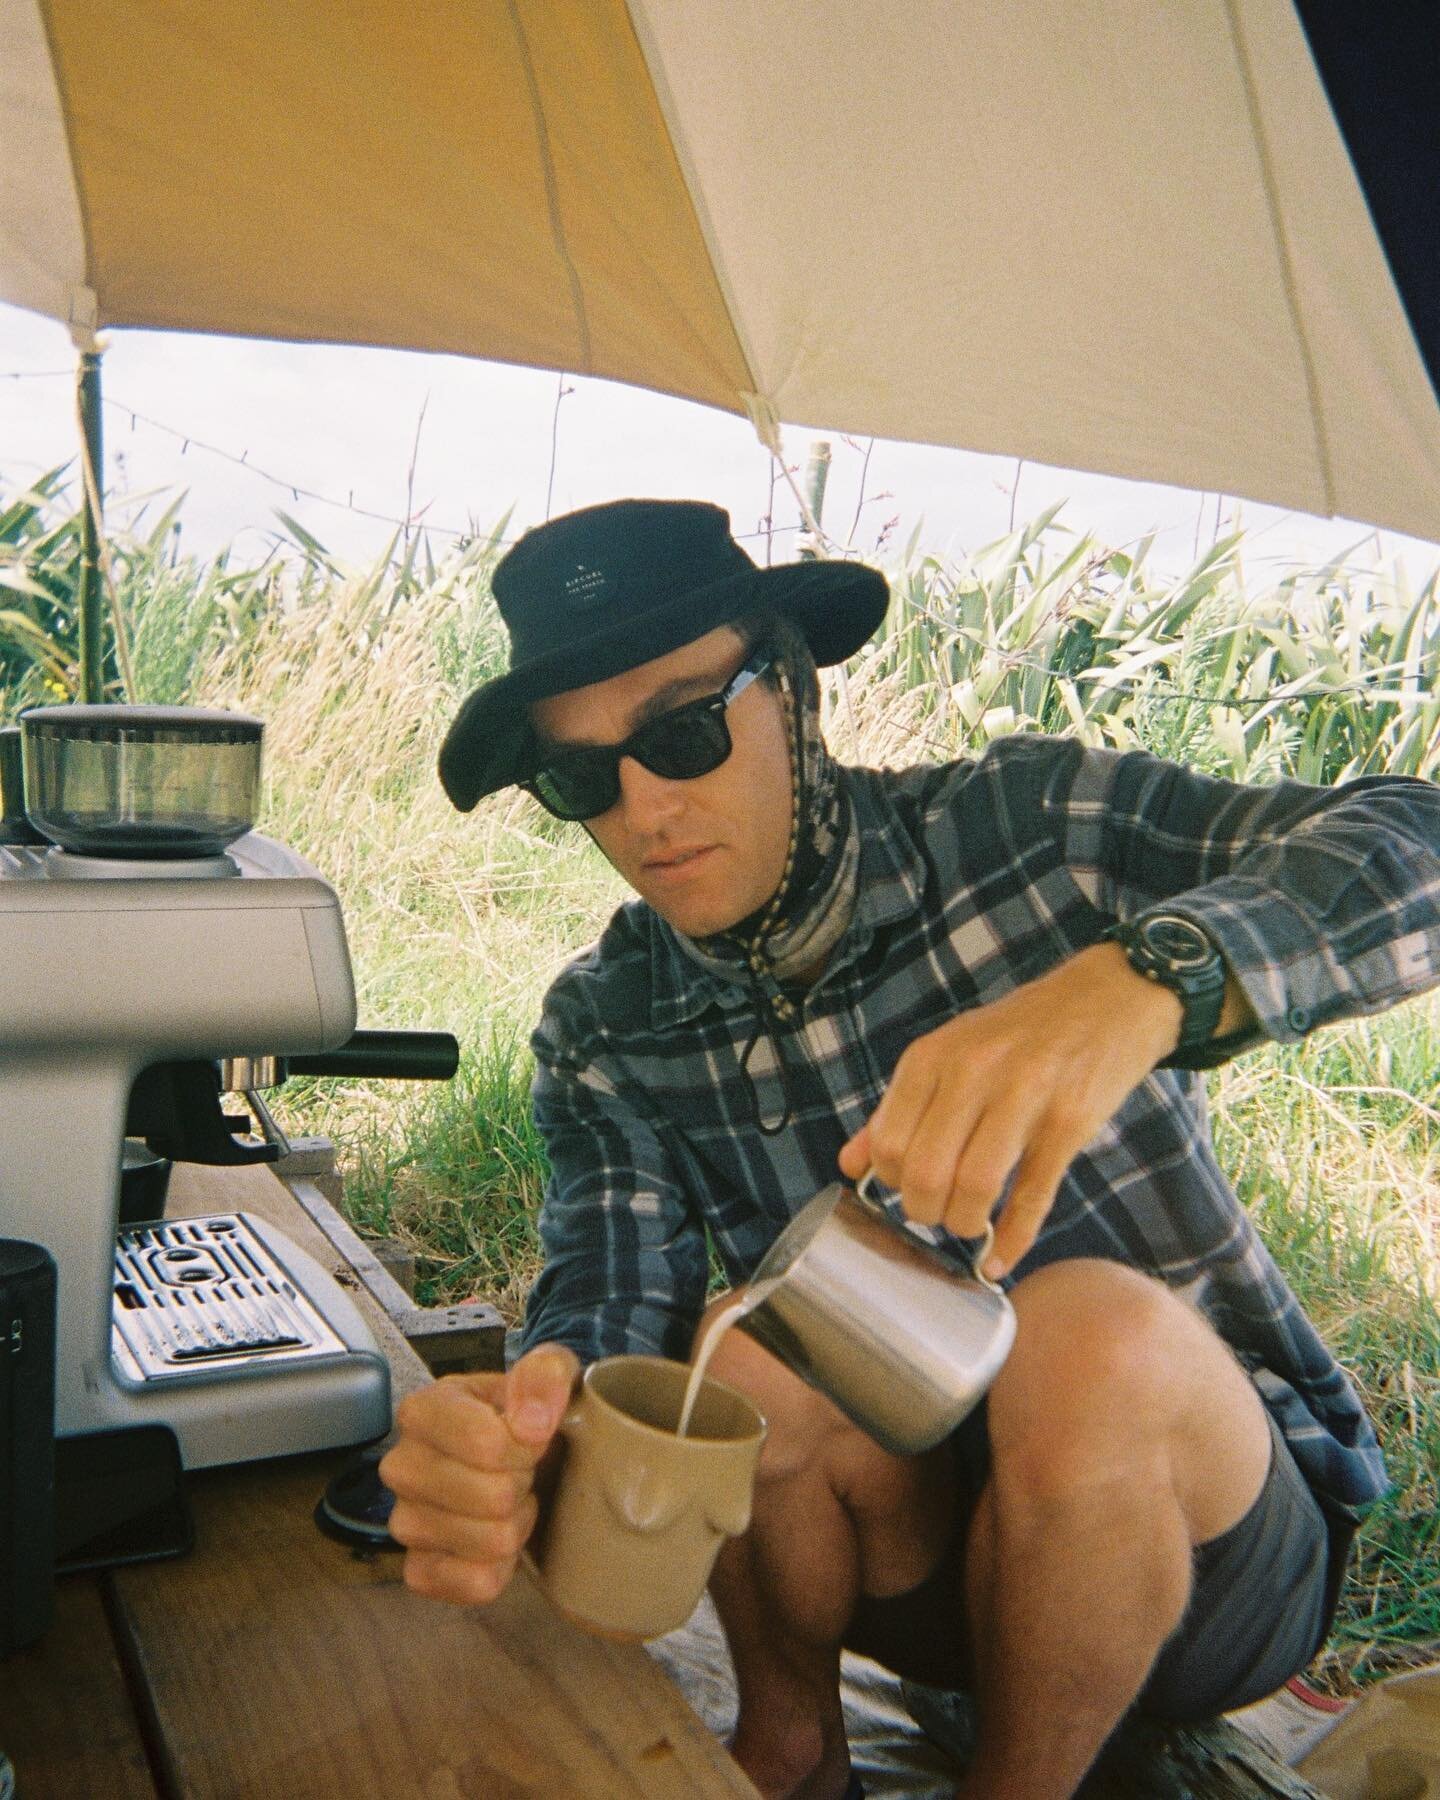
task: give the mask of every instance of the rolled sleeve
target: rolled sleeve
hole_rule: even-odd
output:
[[[1082,752],[1067,789],[1078,797],[1074,832],[1095,856],[1093,887],[1100,910],[1125,919],[1160,905],[1192,920],[1212,936],[1268,1038],[1289,1043],[1332,1020],[1369,1014],[1440,983],[1440,788],[1424,780],[1371,776],[1328,789],[1290,781],[1259,788],[1208,777],[1141,753]]]
[[[1285,887],[1282,869],[1272,875],[1236,874],[1184,895],[1175,908],[1208,931],[1246,996],[1265,1035],[1279,1042],[1297,1042],[1314,1028],[1337,1019],[1369,1015],[1440,982],[1440,896],[1433,873],[1429,882],[1406,883],[1404,863],[1383,842],[1374,845],[1365,869],[1327,912]],[[1393,878],[1387,893],[1375,877]]]

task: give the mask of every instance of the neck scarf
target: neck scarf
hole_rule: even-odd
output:
[[[793,1109],[779,1029],[794,1020],[798,1009],[781,985],[817,971],[850,924],[858,891],[859,833],[838,768],[823,741],[820,726],[818,676],[807,645],[797,630],[782,620],[771,633],[777,652],[776,667],[785,710],[791,767],[792,819],[786,862],[774,895],[766,905],[722,933],[695,940],[676,932],[679,943],[692,958],[715,975],[747,981],[757,1012],[756,1028],[741,1057],[758,1129],[771,1136],[787,1126]],[[779,1121],[763,1121],[748,1064],[762,1033],[769,1038],[779,1075],[785,1104]]]

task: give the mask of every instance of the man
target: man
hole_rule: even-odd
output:
[[[469,696],[441,751],[441,777],[458,807],[513,782],[586,829],[639,895],[553,986],[536,1036],[535,1108],[553,1167],[540,1223],[547,1259],[528,1306],[523,1354],[506,1375],[446,1380],[404,1403],[401,1439],[382,1464],[412,1588],[462,1604],[493,1600],[535,1525],[556,1428],[582,1361],[630,1349],[686,1357],[706,1300],[709,1239],[731,1283],[743,1282],[784,1224],[839,1168],[853,1180],[871,1165],[909,1217],[958,1258],[996,1220],[988,1272],[1005,1278],[1018,1315],[1017,1343],[983,1407],[935,1453],[890,1457],[752,1341],[732,1332],[714,1371],[755,1395],[771,1424],[749,1532],[722,1551],[712,1586],[736,1664],[740,1711],[733,1752],[762,1793],[823,1799],[853,1792],[836,1684],[842,1643],[919,1680],[974,1690],[982,1737],[963,1795],[1068,1795],[1128,1707],[1199,1717],[1268,1693],[1308,1661],[1326,1634],[1357,1508],[1384,1490],[1378,1447],[1353,1391],[1302,1314],[1213,1160],[1196,1073],[1248,1043],[1372,1010],[1440,980],[1440,792],[1422,781],[1246,788],[1055,738],[1006,739],[977,761],[892,773],[836,767],[819,736],[815,671],[858,650],[883,618],[885,584],[860,565],[819,562],[757,572],[712,506],[639,501],[592,508],[531,531],[495,571],[495,596],[512,635],[512,671]]]

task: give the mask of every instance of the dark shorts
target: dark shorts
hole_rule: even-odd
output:
[[[1232,1529],[1195,1550],[1193,1594],[1182,1622],[1163,1648],[1136,1705],[1159,1719],[1186,1723],[1240,1707],[1278,1689],[1317,1654],[1330,1630],[1356,1524],[1347,1508],[1323,1509],[1305,1481],[1272,1417],[1271,1465],[1264,1488],[1249,1512]],[[908,1679],[941,1689],[964,1690],[974,1687],[964,1628],[965,1546],[971,1514],[990,1471],[989,1440],[982,1406],[953,1438],[958,1470],[957,1527],[939,1567],[914,1590],[885,1600],[861,1599],[846,1635],[845,1644]]]

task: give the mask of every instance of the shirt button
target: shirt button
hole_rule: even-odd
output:
[[[1287,1023],[1291,1029],[1297,1032],[1304,1032],[1311,1022],[1311,1014],[1305,1009],[1298,1006],[1292,1006],[1286,1016]]]

